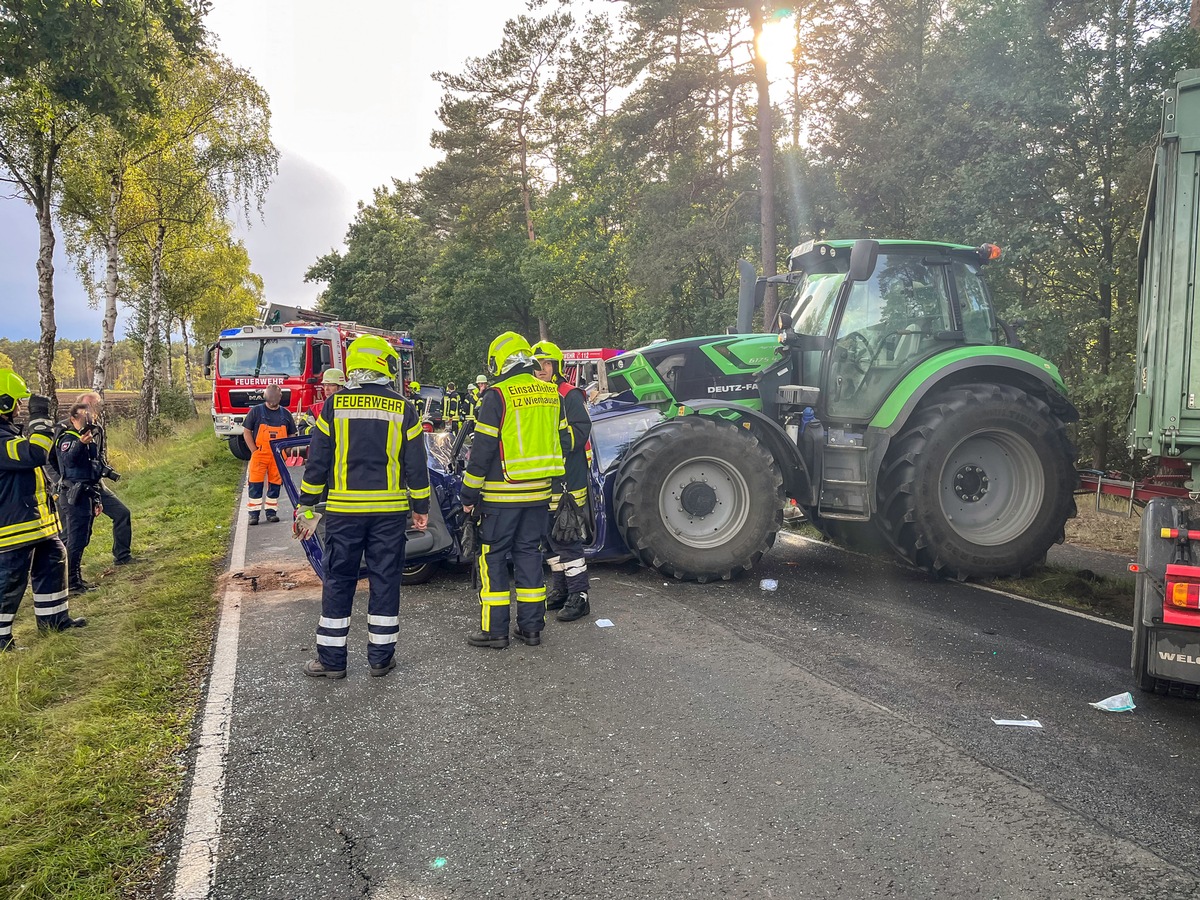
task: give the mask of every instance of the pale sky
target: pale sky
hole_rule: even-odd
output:
[[[505,21],[525,12],[525,0],[452,0],[443,4],[400,0],[216,0],[206,23],[224,54],[252,73],[270,95],[273,138],[281,153],[280,171],[268,197],[262,222],[254,221],[245,236],[254,269],[264,277],[269,301],[311,306],[319,287],[303,283],[304,270],[318,257],[341,243],[358,201],[369,199],[373,188],[394,178],[409,179],[438,158],[427,139],[436,126],[440,89],[430,76],[436,70],[458,71],[467,57],[483,55],[499,46]],[[40,334],[35,271],[37,231],[32,208],[15,199],[0,200],[0,305],[5,311],[0,337],[36,339]],[[100,338],[100,311],[91,309],[71,263],[59,244],[55,278],[58,334],[62,338]],[[126,312],[121,310],[118,333]]]

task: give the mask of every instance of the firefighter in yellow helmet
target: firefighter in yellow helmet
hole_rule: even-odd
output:
[[[487,377],[479,374],[463,399],[463,405],[464,421],[473,425],[480,401],[482,392],[487,386]]]
[[[547,611],[558,610],[557,620],[567,622],[582,618],[590,613],[588,572],[583,547],[589,512],[587,451],[591,425],[583,391],[567,381],[563,374],[563,352],[551,341],[541,341],[532,348],[535,361],[539,364],[538,378],[555,386],[562,398],[569,439],[563,448],[565,455],[565,477],[555,480],[550,509],[549,554],[547,561],[551,571],[551,584],[547,594]]]
[[[443,402],[443,418],[451,434],[457,434],[462,422],[463,399],[456,389],[455,382],[447,381]]]
[[[424,418],[426,403],[425,399],[421,395],[421,384],[416,381],[410,381],[408,384],[407,398],[414,408],[419,422]]]
[[[324,574],[321,617],[317,630],[317,659],[305,663],[304,674],[314,677],[345,678],[347,662],[347,638],[352,605],[361,565],[369,572],[368,639],[367,654],[371,676],[386,676],[395,666],[394,656],[399,630],[398,615],[408,516],[411,508],[414,529],[426,529],[431,494],[422,426],[412,405],[394,389],[401,362],[395,349],[379,336],[367,335],[355,339],[347,349],[347,388],[328,398],[315,422],[297,510],[295,533],[301,539],[313,539],[323,514],[315,508],[327,490],[323,552]]]
[[[467,637],[472,646],[501,649],[509,646],[510,594],[508,559],[512,560],[517,602],[516,638],[530,646],[539,645],[545,620],[545,593],[541,546],[545,538],[552,480],[563,476],[562,433],[567,429],[557,388],[533,377],[536,369],[528,342],[515,332],[505,332],[493,341],[487,353],[491,385],[483,392],[476,416],[475,433],[461,497],[464,510],[469,514],[479,505],[479,574],[482,615],[480,631]]]
[[[68,611],[67,561],[65,548],[59,537],[60,523],[42,470],[53,447],[53,423],[49,414],[49,399],[31,395],[23,379],[10,369],[0,369],[0,651],[13,649],[12,626],[27,585],[32,578],[34,611],[39,631],[62,631],[87,625],[84,618],[71,618]],[[23,432],[15,420],[22,400],[29,399],[29,419]]]

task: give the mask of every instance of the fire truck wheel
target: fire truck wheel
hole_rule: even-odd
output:
[[[247,446],[241,435],[228,437],[228,444],[232,455],[241,460],[248,461],[251,457],[251,452]]]

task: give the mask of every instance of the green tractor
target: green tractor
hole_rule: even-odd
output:
[[[791,498],[818,529],[834,540],[857,547],[887,547],[908,562],[942,576],[962,578],[1018,574],[1041,562],[1050,546],[1063,539],[1065,521],[1074,514],[1075,456],[1065,425],[1078,417],[1055,365],[1020,349],[1012,328],[997,317],[980,268],[999,257],[999,247],[907,241],[810,241],[792,251],[787,274],[758,279],[744,262],[737,334],[658,342],[615,358],[607,364],[610,388],[660,412],[663,419],[632,441],[622,456],[612,495],[617,527],[632,552],[667,575],[701,581],[730,578],[752,567],[772,545],[782,522],[785,498]],[[781,293],[779,334],[751,334],[750,317],[769,283]]]

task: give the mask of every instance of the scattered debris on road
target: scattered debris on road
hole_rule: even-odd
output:
[[[1123,693],[1106,698],[1098,702],[1089,703],[1089,706],[1099,710],[1111,712],[1123,712],[1135,710],[1136,706],[1131,693],[1127,691]]]
[[[778,588],[778,581],[775,579],[765,578],[760,581],[760,589],[769,592],[775,592]]]
[[[603,628],[614,627],[615,623],[610,620],[606,618],[596,620],[597,627]]]
[[[993,718],[992,721],[995,725],[1004,726],[1014,726],[1036,728],[1041,728],[1043,727],[1039,720],[1029,719],[997,719]]]

